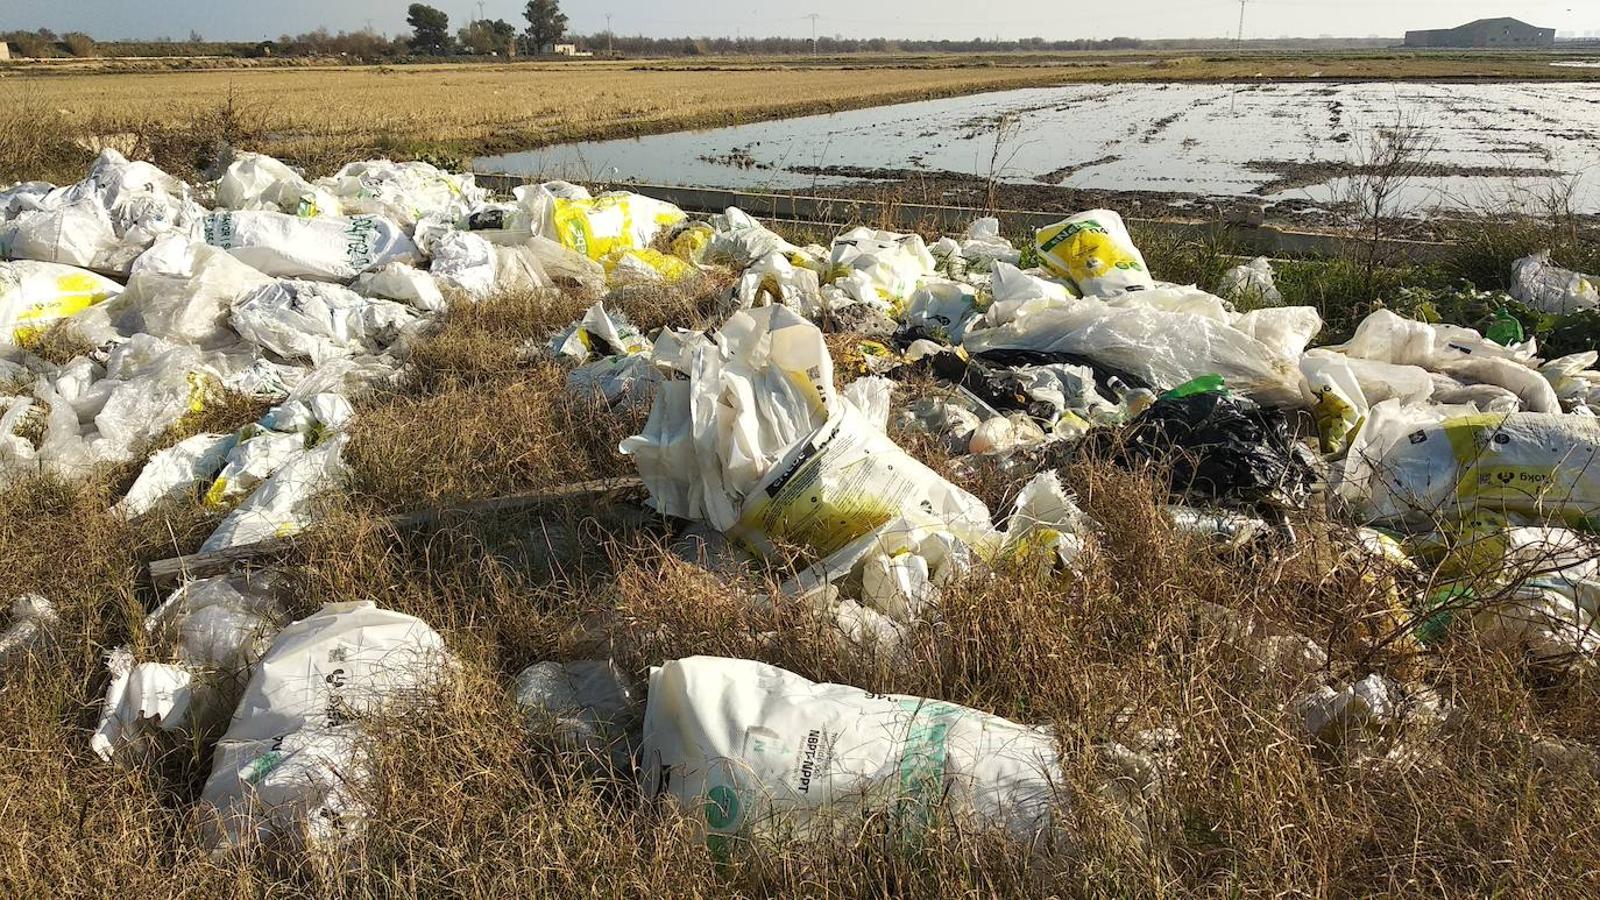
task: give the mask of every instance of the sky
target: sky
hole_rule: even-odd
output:
[[[568,0],[569,30],[580,33],[603,32],[609,12],[615,33],[660,36],[810,36],[815,12],[819,34],[863,38],[1015,38],[1035,36],[1051,39],[1130,37],[1167,38],[1232,36],[1239,24],[1237,0],[1119,0],[1109,3],[1049,3],[1038,0],[989,0],[976,6],[969,0],[813,0],[803,3],[756,0]],[[84,31],[99,39],[170,37],[183,40],[193,30],[212,40],[256,40],[325,27],[332,31],[372,28],[390,34],[409,32],[404,22],[407,0],[65,0],[0,0],[0,30],[49,28],[58,32]],[[1407,29],[1448,27],[1482,17],[1511,16],[1567,34],[1600,36],[1600,0],[1246,0],[1245,37],[1397,37]],[[483,14],[523,25],[521,0],[436,0],[430,4],[448,12],[454,28]]]

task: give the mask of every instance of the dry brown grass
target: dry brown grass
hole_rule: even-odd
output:
[[[1509,655],[1457,639],[1419,660],[1371,652],[1374,635],[1350,623],[1388,598],[1384,580],[1328,571],[1348,541],[1313,518],[1298,522],[1301,544],[1252,554],[1221,553],[1170,530],[1158,511],[1159,473],[1128,474],[1085,458],[1063,473],[1103,530],[1080,575],[978,572],[947,592],[937,619],[914,630],[900,659],[839,644],[831,630],[796,609],[760,610],[746,599],[769,586],[767,573],[713,574],[672,556],[665,522],[606,526],[583,504],[394,533],[378,516],[424,503],[487,496],[627,470],[611,448],[630,424],[563,395],[558,364],[519,362],[510,348],[568,323],[583,300],[521,295],[456,309],[414,350],[412,379],[401,392],[364,401],[350,455],[357,474],[352,496],[295,552],[296,616],[329,601],[369,600],[422,617],[439,629],[462,662],[461,672],[426,708],[375,718],[375,776],[362,792],[374,811],[364,840],[332,853],[280,850],[212,859],[199,848],[194,805],[210,763],[204,749],[179,745],[152,769],[126,772],[102,766],[86,749],[104,683],[101,652],[134,636],[140,616],[158,600],[141,582],[141,563],[195,546],[208,524],[191,510],[169,510],[134,528],[102,514],[116,495],[103,483],[27,482],[0,494],[0,598],[35,589],[57,600],[66,619],[55,640],[0,682],[0,892],[7,896],[90,896],[134,892],[174,896],[436,897],[705,896],[1593,896],[1598,888],[1600,792],[1591,778],[1556,776],[1533,761],[1530,734],[1600,742],[1600,705],[1593,679],[1537,673]],[[720,861],[696,843],[676,812],[641,799],[629,773],[607,772],[526,728],[508,693],[511,676],[532,661],[610,656],[638,684],[652,664],[697,652],[759,658],[816,679],[941,698],[1056,729],[1076,799],[1047,844],[1033,849],[939,825],[913,849],[868,820],[819,845],[755,843]],[[1355,766],[1306,742],[1287,703],[1312,682],[1371,671],[1424,680],[1464,711],[1413,765]],[[1099,743],[1165,725],[1181,735],[1175,767],[1149,814],[1147,842],[1091,790]],[[1333,654],[1329,670],[1306,678],[1259,666],[1199,610],[1211,602],[1317,637]],[[642,325],[655,310],[706,310],[715,304],[712,292],[636,292],[627,303]],[[986,471],[980,488],[997,505],[1026,476]],[[913,441],[911,448],[937,467],[938,453]]]

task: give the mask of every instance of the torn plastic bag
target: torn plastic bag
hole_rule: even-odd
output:
[[[161,504],[187,497],[193,500],[201,485],[209,483],[222,467],[237,441],[237,436],[203,433],[186,439],[174,446],[156,453],[144,467],[124,498],[113,507],[113,512],[126,520],[137,519]]]
[[[110,354],[106,369],[106,378],[93,387],[108,390],[102,405],[93,418],[95,429],[94,452],[104,460],[121,460],[130,457],[187,414],[202,410],[220,385],[220,377],[207,356],[189,345],[175,345],[147,334],[138,334]]]
[[[1048,441],[1048,436],[1036,421],[1024,414],[1016,413],[1007,416],[997,416],[983,421],[973,433],[966,452],[976,456],[994,455],[1005,456],[1017,451],[1038,447]]]
[[[1257,257],[1249,262],[1229,269],[1222,276],[1218,289],[1219,293],[1235,301],[1253,306],[1282,306],[1285,300],[1275,284],[1273,268],[1268,257]]]
[[[1285,358],[1292,360],[1300,358],[1310,342],[1321,329],[1323,323],[1315,308],[1303,306],[1280,306],[1250,311],[1233,318],[1232,327],[1257,340]]]
[[[176,663],[148,662],[137,664],[127,647],[114,650],[106,658],[110,676],[99,728],[90,743],[102,760],[126,765],[154,755],[161,732],[185,731],[191,740],[211,740],[226,726],[251,667],[287,618],[276,592],[276,576],[269,573],[217,577],[186,583],[143,622],[155,648]]]
[[[603,303],[595,303],[582,317],[552,338],[550,347],[554,354],[585,363],[591,355],[611,356],[647,353],[651,348],[650,342],[633,327],[621,312],[614,314],[608,312]]]
[[[992,365],[982,359],[968,357],[956,352],[946,351],[925,358],[933,373],[939,377],[959,384],[997,412],[1024,412],[1048,426],[1069,412],[1090,421],[1107,421],[1119,410],[1097,392],[1094,372],[1087,367],[1058,363],[1039,365]]]
[[[340,199],[325,188],[314,186],[298,172],[275,158],[261,154],[244,152],[238,153],[217,184],[216,199],[218,208],[233,210],[261,210],[284,213],[308,218],[320,215],[341,215]]]
[[[301,451],[294,455],[224,519],[202,546],[200,552],[210,552],[299,533],[313,522],[319,496],[340,486],[350,471],[341,456],[349,436],[341,431],[316,448]]]
[[[1301,376],[1294,361],[1240,330],[1206,316],[1163,311],[1138,304],[1137,298],[1129,298],[1125,306],[1085,297],[1068,303],[1024,308],[1006,325],[967,332],[963,347],[974,356],[1001,350],[1021,350],[1072,357],[1071,361],[1090,360],[1099,365],[1134,376],[1136,385],[1168,390],[1208,374],[1220,375],[1234,388],[1268,406],[1301,406]]]
[[[771,552],[776,544],[799,545],[825,556],[909,509],[943,521],[958,536],[973,528],[988,528],[988,512],[982,503],[909,456],[851,404],[840,400],[834,388],[832,362],[819,330],[782,305],[735,312],[718,333],[716,345],[704,340],[680,347],[677,370],[689,374],[688,381],[668,381],[659,388],[644,433],[623,442],[622,452],[633,455],[658,511],[685,518],[701,519],[760,552]],[[657,361],[664,350],[658,340]]]
[[[103,150],[82,182],[42,193],[11,198],[22,207],[13,219],[0,224],[0,256],[58,262],[113,272],[127,272],[135,259],[161,235],[180,234],[195,238],[205,211],[191,199],[188,185],[147,162],[129,161],[113,150]]]
[[[15,260],[28,260],[83,267],[110,269],[119,249],[119,243],[109,215],[102,204],[93,199],[85,198],[71,202],[61,203],[50,208],[25,210],[9,221],[0,222],[0,257]]]
[[[1516,514],[1542,521],[1561,521],[1581,525],[1600,517],[1600,421],[1589,417],[1527,413],[1463,413],[1461,407],[1403,406],[1392,400],[1374,406],[1365,426],[1358,432],[1341,469],[1340,492],[1369,521],[1396,520],[1421,524],[1485,514]]]
[[[742,309],[773,304],[786,306],[804,316],[815,317],[824,313],[818,274],[809,268],[795,266],[781,254],[773,253],[758,259],[745,269],[731,290],[733,296]]]
[[[1025,272],[1010,264],[996,262],[989,285],[992,301],[987,311],[979,321],[969,325],[969,329],[1000,327],[1009,324],[1020,315],[1055,305],[1065,305],[1076,298],[1074,290],[1065,284],[1039,276],[1031,271]]]
[[[90,307],[117,297],[124,289],[115,282],[94,273],[67,265],[27,260],[0,263],[0,343],[23,342],[42,333],[56,322],[75,315]]]
[[[1407,319],[1387,309],[1379,309],[1368,315],[1358,326],[1350,341],[1343,345],[1327,348],[1349,356],[1401,365],[1412,365],[1435,371],[1450,363],[1472,358],[1492,357],[1510,359],[1527,365],[1535,355],[1532,345],[1501,346],[1472,329],[1446,324],[1431,324]]]
[[[389,160],[370,160],[348,163],[333,176],[318,180],[317,187],[339,198],[342,207],[328,211],[347,215],[370,214],[382,216],[406,226],[412,226],[425,217],[434,216],[454,220],[463,218],[487,200],[489,192],[476,186],[473,174],[452,174],[423,161],[393,162]]]
[[[466,232],[451,231],[436,242],[430,272],[443,285],[463,292],[472,300],[482,300],[499,293],[533,290],[549,286],[551,282],[533,251],[525,246],[510,247],[493,245],[477,235]]]
[[[302,218],[286,214],[262,211],[218,211],[204,219],[204,239],[207,244],[226,250],[238,259],[270,276],[348,283],[362,273],[395,262],[415,263],[420,255],[415,243],[395,221],[376,216]]]
[[[672,661],[651,671],[639,774],[646,797],[672,796],[712,841],[763,833],[820,837],[875,810],[889,814],[897,831],[912,836],[946,813],[983,828],[999,828],[1022,840],[1036,838],[1050,827],[1065,784],[1052,735],[962,706],[914,697],[874,694],[849,686],[814,683],[785,670],[748,660],[695,657]]]
[[[710,264],[726,265],[736,270],[744,270],[757,260],[776,255],[787,260],[800,249],[739,209],[730,206],[722,216],[712,218],[713,233],[703,255],[703,261]]]
[[[1119,432],[1092,432],[1110,459],[1122,465],[1170,464],[1172,491],[1184,495],[1282,507],[1303,506],[1316,480],[1316,460],[1311,451],[1293,437],[1285,413],[1264,409],[1247,398],[1222,390],[1204,390],[1192,393],[1176,392],[1164,395]]]
[[[422,312],[440,312],[447,306],[433,275],[401,262],[394,262],[362,274],[351,284],[352,290],[363,296],[387,299],[404,303]]]
[[[372,739],[364,730],[359,717],[394,705],[420,703],[448,672],[449,660],[443,639],[425,623],[413,617],[381,609],[369,602],[326,604],[320,611],[283,629],[256,666],[227,730],[217,745],[213,770],[200,797],[213,814],[203,824],[210,844],[220,849],[300,833],[314,842],[345,837],[359,829],[364,813],[354,792],[367,776],[363,749]]]
[[[843,233],[833,242],[824,279],[824,305],[832,309],[859,302],[896,314],[903,308],[924,278],[934,273],[936,264],[919,234],[908,235],[859,227]]]
[[[103,703],[100,722],[90,741],[91,750],[105,762],[134,759],[146,754],[158,732],[190,727],[191,703],[196,699],[191,687],[193,676],[186,668],[154,662],[136,663],[129,649],[119,647],[109,652],[106,662],[111,678]]]
[[[1511,296],[1524,305],[1549,315],[1563,315],[1600,307],[1600,279],[1555,266],[1551,261],[1551,254],[1547,251],[1514,261],[1512,268]]]
[[[1086,297],[1110,298],[1128,292],[1151,289],[1154,284],[1141,253],[1134,244],[1120,215],[1108,210],[1091,210],[1038,230],[1034,239],[1040,258],[1049,269],[1072,280]]]
[[[38,594],[27,594],[15,597],[9,605],[11,620],[4,632],[0,634],[0,676],[14,660],[20,658],[41,642],[60,621],[59,613],[48,599]]]
[[[117,326],[127,333],[145,332],[207,348],[216,348],[237,342],[238,336],[227,324],[234,301],[246,293],[272,283],[271,278],[220,249],[179,236],[168,236],[160,240],[135,263],[125,291],[109,308]]]
[[[1561,404],[1552,385],[1540,372],[1520,363],[1500,358],[1470,358],[1441,365],[1441,372],[1465,383],[1488,384],[1503,388],[1517,396],[1522,410],[1537,413],[1562,413]]]
[[[1426,402],[1435,391],[1434,378],[1424,369],[1350,357],[1325,349],[1313,349],[1300,358],[1300,369],[1304,379],[1306,397],[1319,428],[1322,450],[1326,453],[1340,453],[1347,446],[1350,436],[1360,427],[1372,405],[1388,399],[1398,399],[1403,404]]]
[[[1018,495],[1004,533],[991,528],[959,538],[938,521],[912,513],[884,524],[789,579],[777,591],[785,600],[808,602],[833,615],[845,634],[858,643],[870,637],[890,646],[899,639],[901,627],[922,620],[937,606],[941,591],[950,581],[969,571],[978,558],[990,563],[1031,560],[1057,571],[1073,565],[1085,547],[1092,525],[1060,483],[1054,470],[1037,474]],[[839,590],[859,600],[840,601]]]
[[[558,285],[575,288],[592,293],[598,293],[605,288],[606,272],[601,264],[546,237],[535,236],[522,243],[549,280]]]
[[[306,448],[306,439],[300,433],[265,430],[258,426],[249,426],[241,431],[226,454],[223,465],[219,468],[205,493],[204,501],[208,506],[222,508],[247,495]]]
[[[615,407],[645,407],[652,401],[656,387],[664,378],[644,353],[603,358],[574,368],[566,376],[566,389],[575,396],[601,396],[607,405]]]
[[[558,742],[566,749],[584,752],[597,759],[608,759],[614,767],[626,768],[631,761],[632,740],[640,715],[636,701],[613,664],[608,661],[581,661],[568,663],[544,662],[527,667],[517,676],[515,694],[518,703],[529,713],[532,724],[551,726]]]
[[[235,301],[231,316],[232,327],[241,337],[285,359],[305,359],[317,364],[341,356],[380,352],[399,338],[402,332],[416,321],[416,312],[394,301],[363,297],[344,287],[319,282],[280,280],[251,291]]]
[[[181,663],[196,670],[212,670],[242,679],[263,654],[287,619],[279,576],[267,570],[248,573],[237,573],[185,582],[145,619],[144,628],[157,645],[174,647],[174,656]]]
[[[912,295],[906,311],[905,325],[909,334],[917,338],[927,338],[958,346],[965,336],[967,329],[983,315],[988,303],[981,301],[974,287],[958,282],[927,279]]]

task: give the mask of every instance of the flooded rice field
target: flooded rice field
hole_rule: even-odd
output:
[[[1037,189],[1157,195],[1180,207],[1193,198],[1245,198],[1315,207],[1351,200],[1371,171],[1383,133],[1402,127],[1417,135],[1419,147],[1391,212],[1411,216],[1445,208],[1490,213],[1545,206],[1553,193],[1582,213],[1600,213],[1600,83],[1092,84],[998,92],[689,132],[566,145],[475,160],[478,172],[744,189],[833,190],[854,185],[937,180],[991,180]]]

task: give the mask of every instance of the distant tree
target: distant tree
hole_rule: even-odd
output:
[[[560,9],[558,0],[529,0],[525,9],[524,16],[529,24],[526,32],[536,53],[554,46],[564,35],[568,20]]]
[[[459,32],[459,41],[475,54],[484,55],[492,53],[508,54],[514,45],[517,34],[515,26],[503,20],[491,20],[484,19],[475,21]]]
[[[80,58],[91,57],[95,55],[95,42],[89,35],[79,32],[72,32],[63,36],[62,42],[72,56]]]
[[[443,54],[451,44],[448,15],[443,11],[421,3],[412,3],[408,9],[407,24],[414,30],[410,43],[413,50],[436,55]]]
[[[189,34],[188,41],[191,43],[197,44],[204,43],[205,39],[201,33],[193,28]]]

